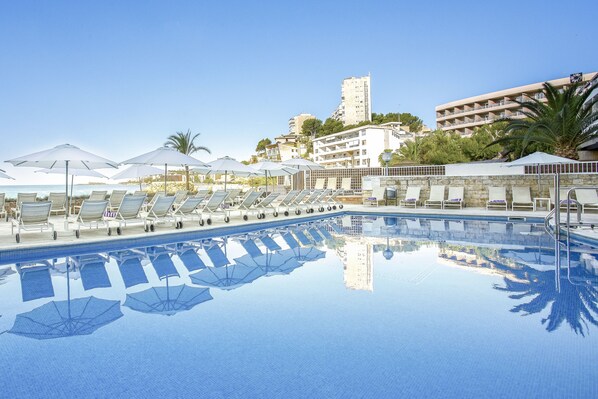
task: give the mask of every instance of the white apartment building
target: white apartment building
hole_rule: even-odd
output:
[[[413,140],[414,135],[400,129],[400,124],[395,122],[381,125],[367,125],[318,138],[313,141],[313,160],[327,168],[350,167],[382,167],[378,159],[381,153],[388,149],[395,150],[404,145],[406,141]]]
[[[371,121],[371,84],[370,75],[362,77],[352,77],[344,79],[342,83],[341,94],[341,102],[337,108],[333,113],[331,117],[342,122],[346,125],[356,124],[365,121]]]
[[[447,131],[452,130],[464,136],[471,135],[476,127],[484,125],[505,117],[516,118],[523,118],[519,105],[512,100],[523,101],[530,98],[534,98],[545,101],[543,91],[543,82],[532,84],[489,93],[447,103],[435,107],[437,128]],[[548,82],[558,89],[565,87],[575,80],[589,81],[597,74],[596,73],[574,74],[568,77],[552,80]]]
[[[301,113],[301,114],[291,117],[288,124],[289,126],[289,134],[298,135],[302,134],[301,133],[302,127],[304,122],[307,120],[316,118],[314,115],[306,113]]]

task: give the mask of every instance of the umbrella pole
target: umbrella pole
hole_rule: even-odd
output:
[[[73,198],[73,193],[74,179],[74,175],[71,175],[71,184],[70,193],[70,197]]]
[[[68,218],[70,210],[70,204],[68,192],[68,179],[69,175],[68,174],[69,160],[65,161],[65,201],[66,205],[65,218],[64,224],[65,226],[65,230],[68,230]]]
[[[266,169],[265,173],[266,183],[265,182],[266,190],[266,196],[268,192],[268,173]]]
[[[142,191],[142,186],[141,177],[138,177],[138,179],[140,191]]]
[[[165,168],[164,181],[165,186],[164,189],[164,193],[166,197],[167,193],[167,164],[165,164]]]
[[[224,189],[226,192],[227,188],[227,171],[225,171],[225,178]]]

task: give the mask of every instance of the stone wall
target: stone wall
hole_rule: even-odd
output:
[[[532,198],[549,198],[549,187],[553,187],[553,175],[540,175],[540,182],[541,192],[538,188],[538,175],[505,175],[501,176],[411,176],[407,177],[395,176],[380,176],[380,184],[384,187],[398,187],[397,199],[405,199],[406,190],[409,185],[422,187],[420,198],[422,202],[429,198],[431,185],[445,185],[448,196],[448,186],[464,186],[464,201],[466,206],[475,207],[485,207],[488,196],[488,186],[504,186],[507,190],[507,200],[510,204],[512,199],[511,186],[530,186]],[[598,186],[598,174],[570,174],[561,176],[561,187],[582,186]],[[362,198],[371,197],[372,190],[363,190]]]

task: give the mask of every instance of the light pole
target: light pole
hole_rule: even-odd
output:
[[[384,151],[382,155],[382,159],[385,163],[385,170],[384,175],[387,176],[388,176],[388,165],[392,157],[392,153],[387,151]]]
[[[387,236],[387,238],[386,249],[382,252],[383,256],[386,260],[390,260],[393,256],[394,254],[391,248],[390,247],[389,240],[389,236]]]

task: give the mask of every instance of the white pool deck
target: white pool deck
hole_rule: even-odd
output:
[[[415,209],[395,206],[380,206],[346,205],[342,210],[328,211],[321,213],[295,215],[274,217],[270,215],[265,219],[259,221],[254,217],[248,221],[244,221],[239,217],[233,217],[229,223],[224,223],[221,218],[216,217],[212,225],[199,226],[197,221],[186,221],[183,228],[177,230],[171,224],[157,226],[155,232],[145,232],[141,224],[131,225],[125,228],[122,235],[117,235],[115,225],[111,236],[107,236],[105,228],[88,230],[82,227],[80,239],[76,238],[73,229],[65,230],[64,216],[54,216],[50,219],[54,224],[59,237],[56,241],[52,240],[50,231],[38,232],[21,232],[21,242],[17,244],[14,237],[11,233],[11,222],[0,221],[0,251],[9,250],[59,246],[74,243],[83,244],[128,239],[133,239],[198,231],[204,232],[213,231],[218,235],[218,229],[225,227],[231,227],[252,224],[257,226],[274,221],[286,220],[290,222],[299,222],[303,219],[312,218],[319,215],[324,216],[339,214],[346,212],[411,215],[426,215],[454,217],[462,216],[471,217],[528,218],[543,219],[548,211],[502,210],[488,210],[481,208],[445,209],[419,207]],[[574,234],[598,241],[598,229],[583,228],[575,230]],[[595,223],[598,228],[598,213],[584,215],[583,222],[589,224]]]

